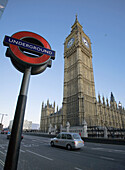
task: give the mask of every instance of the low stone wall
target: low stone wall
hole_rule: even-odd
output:
[[[82,137],[82,138],[84,141],[85,142],[99,143],[108,144],[125,145],[125,139],[111,139],[105,138],[107,139],[103,138],[88,138]],[[23,134],[28,135],[39,136],[44,137],[53,138],[57,135],[48,134],[46,133],[34,132],[26,132]]]
[[[125,139],[115,139],[101,138],[81,138],[86,142],[98,143],[109,144],[121,145],[125,145]]]
[[[23,132],[24,135],[29,135],[38,136],[50,138],[54,138],[56,135],[49,134],[45,133],[35,132]]]

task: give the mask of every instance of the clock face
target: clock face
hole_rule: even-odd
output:
[[[73,38],[72,38],[68,41],[67,46],[67,48],[71,47],[75,39]]]
[[[82,40],[84,44],[87,48],[89,48],[89,44],[85,37],[82,37]]]

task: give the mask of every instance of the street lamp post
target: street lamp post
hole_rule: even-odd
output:
[[[8,116],[9,115],[5,114],[0,113],[1,116],[2,114],[1,123],[2,125],[3,118],[4,116]]]

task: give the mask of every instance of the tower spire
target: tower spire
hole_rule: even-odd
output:
[[[77,13],[76,15],[76,19],[75,22],[79,21],[78,20],[77,17]]]
[[[76,16],[75,21],[72,27],[71,26],[72,30],[72,31],[77,28],[80,28],[82,31],[82,25],[79,23],[78,18],[76,13],[75,18]]]

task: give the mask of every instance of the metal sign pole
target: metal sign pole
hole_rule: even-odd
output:
[[[25,70],[23,77],[21,86],[20,93],[18,97],[17,105],[16,107],[14,120],[13,124],[12,131],[8,148],[8,150],[4,167],[4,170],[17,170],[17,166],[19,154],[21,139],[24,118],[26,105],[28,89],[30,79],[31,71],[31,67],[30,67],[26,69]]]
[[[51,67],[51,60],[55,60],[55,51],[52,51],[50,46],[49,44],[44,38],[37,34],[31,32],[25,31],[14,33],[11,37],[5,36],[3,43],[4,45],[9,47],[6,52],[6,56],[11,58],[11,60],[16,69],[24,73],[24,74],[20,91],[15,112],[15,115],[13,124],[12,131],[8,148],[8,150],[5,163],[4,170],[16,170],[18,161],[20,146],[22,132],[24,116],[25,115],[25,111],[27,96],[28,89],[30,77],[31,73],[33,75],[41,73],[48,67]],[[37,54],[39,57],[34,56]],[[31,71],[32,68],[32,73]]]

